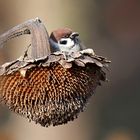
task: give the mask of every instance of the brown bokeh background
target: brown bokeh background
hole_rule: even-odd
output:
[[[140,138],[140,93],[140,61],[140,1],[138,0],[76,0],[35,0],[10,0],[12,1],[4,0],[0,0],[0,33],[1,33],[20,23],[32,18],[39,17],[45,24],[49,33],[53,30],[59,27],[69,27],[80,33],[80,38],[88,48],[93,48],[97,54],[108,57],[112,61],[108,75],[109,83],[102,83],[102,87],[98,87],[95,94],[91,99],[84,113],[81,113],[78,119],[65,125],[54,127],[44,128],[39,125],[34,124],[34,122],[29,123],[27,120],[13,113],[2,107],[0,109],[0,140],[57,140],[113,140],[139,140]],[[0,64],[3,64],[4,62],[14,60],[22,54],[29,42],[30,38],[28,37],[21,37],[7,43],[5,47],[0,50]]]

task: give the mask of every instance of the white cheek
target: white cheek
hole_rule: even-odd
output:
[[[69,38],[67,40],[67,47],[71,48],[72,47],[74,46],[74,41]]]
[[[58,42],[58,44],[61,50],[63,51],[67,51],[73,47],[74,45],[74,41],[69,38],[65,39],[61,39],[61,41],[67,41],[67,43],[65,44],[60,44],[60,42]]]

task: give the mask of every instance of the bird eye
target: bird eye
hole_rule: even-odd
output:
[[[66,40],[62,40],[61,39],[60,44],[66,45],[67,43],[67,41]]]
[[[70,36],[68,35],[66,35],[63,37],[67,38]]]

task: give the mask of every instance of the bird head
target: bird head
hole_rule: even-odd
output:
[[[73,32],[71,29],[67,28],[62,28],[55,30],[51,33],[50,38],[50,43],[53,51],[60,51],[69,53],[74,52],[80,51],[81,49],[80,41],[79,38],[79,34],[77,32]]]

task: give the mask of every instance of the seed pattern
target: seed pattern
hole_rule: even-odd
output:
[[[101,68],[94,64],[88,64],[84,67],[80,67],[74,64],[73,64],[72,68],[67,69],[62,66],[57,62],[53,62],[48,66],[44,66],[46,67],[35,65],[37,66],[31,68],[27,70],[25,76],[22,75],[19,70],[13,72],[9,74],[5,74],[0,77],[0,87],[1,101],[5,103],[10,109],[18,114],[38,123],[39,123],[43,126],[47,127],[51,125],[55,126],[66,123],[73,120],[77,117],[80,112],[82,112],[89,98],[94,92],[95,88],[100,84],[100,80],[105,80],[105,73],[101,69]]]

